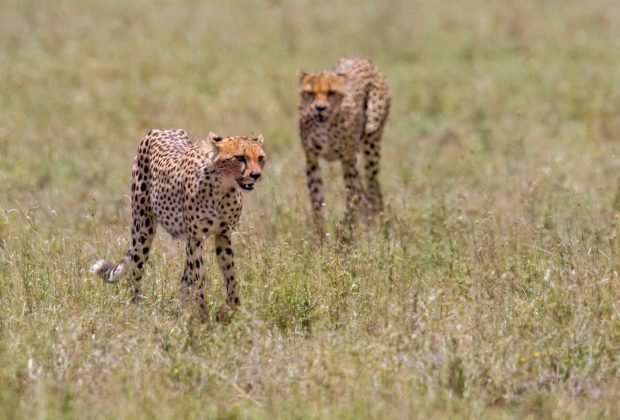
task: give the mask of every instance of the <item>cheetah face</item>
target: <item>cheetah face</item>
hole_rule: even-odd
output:
[[[310,114],[317,123],[324,123],[330,120],[331,116],[335,114],[339,110],[345,91],[345,74],[328,71],[313,73],[300,73],[301,100],[300,109],[304,110]]]
[[[263,148],[264,140],[262,135],[253,138],[240,136],[234,136],[225,138],[213,133],[209,133],[209,139],[217,152],[217,156],[214,161],[222,173],[224,182],[229,185],[233,185],[243,191],[250,191],[254,189],[255,183],[262,177],[262,170],[266,161],[266,155]]]

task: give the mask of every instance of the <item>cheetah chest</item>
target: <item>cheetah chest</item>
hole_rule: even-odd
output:
[[[318,125],[318,124],[311,128],[308,138],[310,147],[316,151],[316,153],[326,160],[331,161],[338,159],[342,154],[346,141],[346,131],[344,128],[344,123],[339,119],[328,125]]]

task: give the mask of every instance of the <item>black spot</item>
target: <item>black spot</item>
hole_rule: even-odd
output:
[[[220,255],[222,251],[222,248],[221,247],[217,247],[216,250],[216,255]]]
[[[139,268],[137,269],[142,269],[144,264],[142,263],[144,262],[139,262],[137,266]]]
[[[236,298],[234,300],[235,304],[239,304],[239,302],[240,302],[238,297],[234,297]]]
[[[147,254],[149,251],[149,247],[144,247],[143,250],[143,254]]]
[[[146,192],[146,183],[142,182],[144,183],[141,183],[140,190],[144,192],[145,190]]]
[[[138,262],[139,260],[139,258],[137,254],[134,254],[133,256],[133,260],[134,262]]]
[[[232,255],[233,253],[232,249],[230,248],[226,248],[226,250],[225,250],[227,255]]]

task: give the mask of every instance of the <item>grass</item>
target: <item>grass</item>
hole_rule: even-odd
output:
[[[485,2],[481,1],[312,2],[267,0],[213,2],[4,0],[0,10],[0,417],[246,418],[469,417],[613,417],[620,409],[620,179],[620,8],[614,0]],[[196,323],[178,304],[183,248],[160,232],[145,276],[145,302],[132,306],[125,286],[103,284],[86,271],[96,258],[119,259],[127,248],[130,219],[128,194],[131,162],[141,135],[154,128],[185,128],[191,135],[263,133],[270,158],[262,185],[247,198],[240,228],[233,238],[238,257],[243,308],[228,326]],[[296,131],[297,71],[331,67],[340,56],[370,56],[386,73],[395,94],[385,137],[381,179],[387,204],[385,220],[343,253],[333,242],[318,248],[311,229],[301,149]],[[343,213],[342,181],[339,167],[325,165],[330,232]],[[223,303],[224,293],[210,246],[207,260],[211,314]]]

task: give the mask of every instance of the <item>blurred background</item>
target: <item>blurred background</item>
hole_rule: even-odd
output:
[[[487,186],[497,195],[496,183],[508,184],[509,201],[521,183],[536,183],[532,176],[547,167],[558,184],[598,176],[614,189],[616,162],[610,159],[620,132],[617,53],[620,9],[614,1],[569,1],[459,2],[395,1],[388,4],[372,1],[348,2],[256,1],[156,2],[22,1],[4,0],[0,6],[0,107],[0,173],[6,186],[0,193],[2,206],[47,207],[69,211],[69,224],[95,199],[102,207],[119,198],[118,190],[128,184],[131,161],[139,138],[152,127],[183,127],[195,138],[212,131],[227,133],[263,133],[268,141],[272,185],[287,184],[275,179],[291,180],[292,190],[284,190],[291,199],[303,190],[300,149],[296,126],[297,70],[331,68],[340,57],[363,56],[373,59],[386,73],[394,91],[393,108],[386,134],[383,179],[389,202],[429,192],[428,188],[447,190],[446,183]]]

